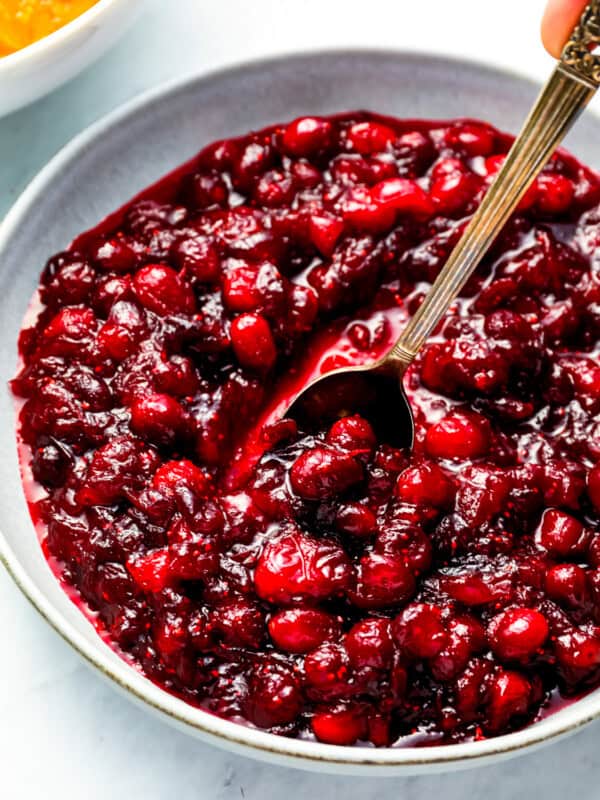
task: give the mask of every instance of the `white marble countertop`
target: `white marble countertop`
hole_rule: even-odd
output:
[[[347,800],[444,798],[448,800],[483,797],[489,800],[521,800],[532,795],[554,800],[570,794],[580,800],[600,796],[600,727],[597,723],[570,739],[509,762],[461,773],[395,780],[343,778],[311,774],[267,766],[227,754],[177,732],[130,704],[88,669],[61,639],[39,618],[0,567],[0,796],[9,800],[80,800],[176,800],[276,800],[340,794]],[[394,0],[220,0],[216,2],[153,0],[147,13],[115,49],[73,82],[29,108],[0,120],[0,218],[26,183],[59,148],[86,125],[134,95],[165,80],[265,54],[343,46],[375,46],[426,50],[484,60],[542,79],[551,63],[537,42],[543,0],[504,0],[500,3],[465,0]]]

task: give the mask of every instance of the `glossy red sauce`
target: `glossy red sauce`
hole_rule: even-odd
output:
[[[345,745],[432,745],[493,736],[525,725],[600,682],[600,367],[597,360],[600,325],[600,182],[596,174],[562,152],[552,160],[404,381],[417,419],[413,453],[391,448],[357,415],[307,434],[280,417],[287,402],[311,377],[339,366],[372,360],[389,347],[428,289],[510,145],[510,138],[479,122],[400,121],[357,112],[329,119],[308,118],[216,144],[149,189],[49,261],[20,339],[21,368],[15,380],[24,483],[44,551],[69,594],[87,611],[102,636],[157,684],[214,713],[286,735]]]

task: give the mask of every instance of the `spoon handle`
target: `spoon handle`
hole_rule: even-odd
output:
[[[532,183],[600,85],[600,30],[600,0],[591,0],[565,47],[553,73],[542,90],[523,127],[483,200],[420,307],[409,322],[388,357],[402,368],[408,366],[437,325],[509,218]]]

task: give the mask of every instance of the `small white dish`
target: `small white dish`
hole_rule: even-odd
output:
[[[96,4],[71,22],[49,35],[21,50],[0,58],[0,117],[22,107],[48,93],[77,74],[94,61],[127,30],[141,10],[145,0],[99,0]]]
[[[316,771],[370,775],[429,773],[475,766],[521,754],[573,732],[600,716],[600,689],[521,731],[487,740],[440,747],[359,748],[335,746],[281,737],[219,718],[183,702],[152,683],[112,651],[62,589],[44,559],[22,492],[15,437],[14,403],[7,386],[16,369],[18,332],[47,256],[65,248],[75,235],[93,226],[143,188],[214,140],[308,114],[324,114],[364,108],[401,117],[445,119],[461,116],[481,117],[506,130],[517,130],[538,89],[527,80],[482,65],[416,54],[364,51],[348,51],[284,57],[253,63],[166,86],[128,104],[83,132],[56,156],[31,183],[0,226],[0,499],[0,557],[19,586],[40,613],[79,654],[127,696],[186,732],[246,756]],[[568,141],[573,153],[597,167],[600,120],[590,114],[584,116]]]

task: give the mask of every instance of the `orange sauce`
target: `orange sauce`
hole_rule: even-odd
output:
[[[76,18],[95,4],[98,0],[0,0],[0,58],[23,48],[41,39]]]

